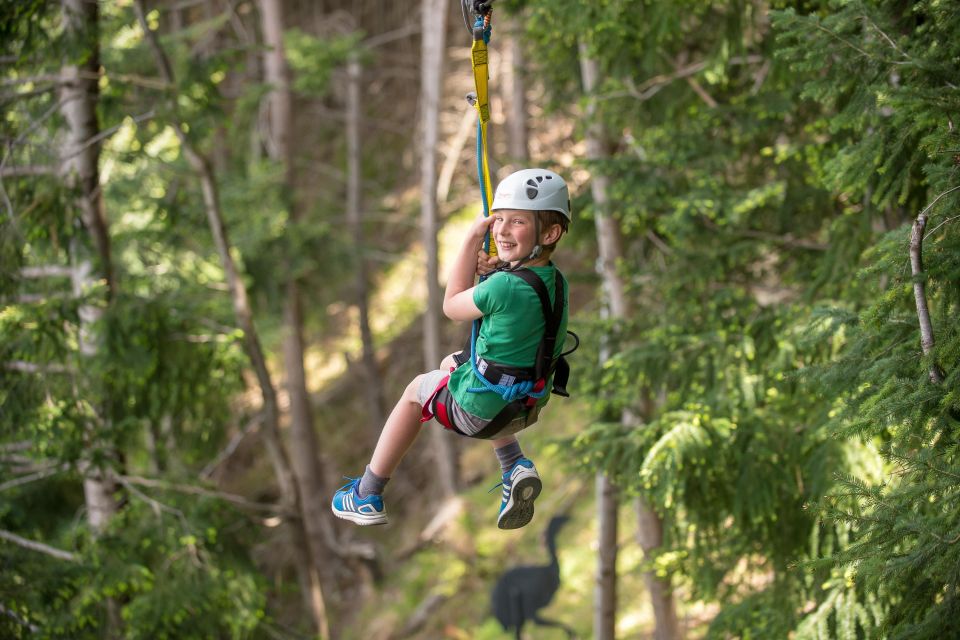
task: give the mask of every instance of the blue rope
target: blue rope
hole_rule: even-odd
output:
[[[495,384],[486,379],[477,368],[476,348],[478,321],[474,319],[471,335],[471,352],[470,357],[472,370],[477,378],[482,382],[483,386],[468,388],[467,392],[476,393],[495,392],[507,403],[527,397],[540,398],[544,397],[547,392],[546,388],[539,391],[534,391],[535,381],[528,380],[517,382],[512,385]]]

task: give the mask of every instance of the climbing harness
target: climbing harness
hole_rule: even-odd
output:
[[[546,382],[553,376],[551,392],[562,397],[569,397],[566,387],[571,369],[565,358],[579,347],[579,339],[573,332],[569,332],[576,340],[574,347],[554,358],[556,343],[563,314],[566,284],[561,274],[556,272],[554,296],[554,303],[551,305],[545,284],[535,272],[527,268],[501,270],[519,278],[534,289],[540,302],[545,324],[533,367],[512,367],[488,361],[476,354],[478,323],[474,323],[468,345],[453,358],[458,366],[463,366],[469,361],[474,373],[484,386],[470,388],[467,392],[495,392],[508,403],[483,429],[473,434],[464,433],[452,423],[448,406],[453,399],[447,385],[449,376],[441,380],[430,401],[424,406],[423,419],[434,417],[445,427],[466,436],[481,439],[493,439],[515,419],[524,418],[526,427],[537,414],[536,402],[548,393]]]

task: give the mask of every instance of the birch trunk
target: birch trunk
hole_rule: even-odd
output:
[[[82,67],[67,61],[61,69],[61,112],[67,125],[61,169],[64,182],[74,193],[74,204],[79,212],[82,224],[96,252],[95,256],[90,254],[80,235],[70,242],[71,267],[70,273],[74,296],[79,298],[87,294],[101,279],[106,280],[111,298],[115,286],[111,265],[110,246],[99,183],[99,144],[89,144],[99,132],[96,110],[98,93],[97,74],[99,70],[97,35],[98,5],[82,0],[63,0],[62,7],[65,29],[71,38],[83,43]],[[81,462],[88,522],[94,531],[101,532],[117,509],[113,495],[117,489],[105,470],[95,468],[86,462]],[[86,304],[79,308],[80,326],[79,350],[83,357],[94,357],[98,352],[100,340],[92,328],[102,314],[98,305]],[[96,438],[97,431],[110,428],[105,423],[91,428],[89,437]]]
[[[375,349],[369,316],[369,291],[367,266],[364,251],[364,238],[362,221],[361,172],[362,145],[360,131],[362,105],[361,98],[361,64],[355,56],[348,61],[347,72],[348,77],[346,115],[347,159],[347,220],[354,246],[355,264],[355,300],[358,308],[362,350],[362,358],[368,403],[369,432],[375,441],[385,420],[386,412],[383,387],[377,366]]]
[[[83,298],[102,280],[106,282],[108,299],[113,300],[115,289],[108,230],[103,210],[102,194],[99,183],[99,144],[91,143],[99,133],[97,113],[99,60],[98,4],[82,0],[63,0],[61,7],[66,36],[73,41],[72,51],[82,51],[74,57],[82,62],[76,64],[73,59],[66,60],[61,70],[60,111],[67,126],[60,169],[64,183],[74,194],[73,202],[89,242],[84,242],[82,233],[75,236],[69,244],[71,264],[70,276],[74,297]],[[102,533],[119,508],[114,495],[118,488],[112,477],[112,470],[105,466],[95,466],[85,457],[79,461],[88,524],[95,534]],[[82,358],[94,358],[99,352],[101,340],[94,327],[102,315],[101,308],[95,304],[82,304],[79,309],[79,350]],[[123,623],[117,602],[109,597],[105,602],[106,615],[104,636],[108,638],[123,636]],[[88,451],[100,449],[101,434],[108,433],[111,425],[105,417],[93,417],[96,422],[87,426]],[[114,451],[106,457],[118,459]],[[88,249],[89,245],[94,248],[94,255]]]
[[[300,287],[295,274],[288,267],[283,318],[283,345],[286,386],[290,409],[289,431],[292,468],[300,503],[304,549],[303,553],[309,557],[310,563],[297,569],[307,574],[300,577],[305,587],[303,595],[312,615],[317,633],[323,639],[330,635],[321,576],[330,566],[330,551],[325,542],[325,529],[329,529],[329,512],[326,505],[322,470],[317,453],[317,444],[306,382],[304,359],[303,323]],[[288,66],[283,41],[284,16],[282,0],[260,0],[261,25],[265,44],[264,61],[264,76],[270,90],[268,97],[270,127],[267,145],[271,158],[283,166],[284,190],[291,220],[295,225],[302,220],[302,213],[296,203],[291,134],[292,124],[292,99]]]
[[[439,135],[439,106],[444,58],[447,3],[441,0],[422,0],[421,99],[422,104],[421,211],[422,239],[426,256],[428,300],[424,318],[424,357],[427,371],[437,368],[442,357],[440,346],[440,322],[442,311],[442,296],[440,291],[438,258],[437,151]],[[438,482],[442,496],[450,497],[456,492],[456,467],[453,448],[443,429],[430,429],[433,454],[437,462]]]
[[[313,567],[314,563],[305,540],[304,515],[296,480],[280,436],[277,396],[255,326],[246,288],[231,254],[231,245],[223,218],[216,180],[208,158],[198,152],[178,118],[176,83],[169,60],[156,35],[147,24],[143,0],[136,0],[134,5],[138,20],[164,80],[169,86],[168,106],[173,116],[172,125],[181,145],[182,153],[200,181],[206,217],[225,273],[238,326],[244,332],[244,348],[256,375],[262,396],[263,433],[266,449],[277,479],[283,511],[294,519],[290,526],[298,567]],[[311,595],[315,598],[319,591],[319,583],[314,572],[310,572]],[[314,601],[315,612],[322,603]]]
[[[596,211],[595,219],[599,252],[598,271],[602,277],[610,315],[616,322],[629,318],[630,310],[624,282],[617,269],[623,255],[619,226],[610,214],[608,192],[609,178],[595,171],[591,177],[591,189]],[[581,41],[579,54],[584,93],[588,96],[586,148],[588,160],[599,160],[610,156],[610,149],[602,125],[599,121],[595,102],[592,95],[598,83],[599,65],[590,55],[585,44]],[[678,636],[678,627],[669,579],[661,579],[649,572],[645,577],[656,619],[655,639],[660,640],[672,640]],[[638,532],[638,540],[647,557],[660,546],[662,538],[662,524],[658,516],[639,498],[636,502],[638,518],[643,525]],[[624,411],[620,419],[625,425],[634,421],[629,411]],[[601,527],[609,505],[600,502]],[[615,592],[607,595],[615,604]],[[601,615],[601,609],[598,602],[597,615]],[[614,637],[597,635],[598,638]]]

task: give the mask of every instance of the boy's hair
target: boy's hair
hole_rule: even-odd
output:
[[[560,212],[549,210],[544,211],[537,211],[536,214],[538,216],[540,224],[542,230],[545,230],[554,225],[559,225],[565,234],[568,229],[568,219]],[[542,250],[544,254],[549,256],[555,249],[560,238],[555,242],[548,245],[542,245]]]

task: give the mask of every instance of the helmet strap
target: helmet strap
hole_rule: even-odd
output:
[[[540,243],[541,225],[539,211],[534,211],[535,230],[536,244],[531,252],[523,262],[533,260],[540,256],[542,252],[542,247]]]

